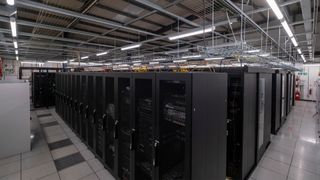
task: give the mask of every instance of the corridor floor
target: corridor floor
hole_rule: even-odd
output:
[[[3,159],[0,159],[0,180],[100,180],[115,180],[111,175],[80,140],[52,109],[47,110],[36,110],[31,113],[32,119],[32,131],[35,136],[32,151]],[[267,151],[250,178],[250,180],[320,180],[320,148],[317,119],[313,117],[315,113],[314,103],[308,102],[298,102],[289,115],[286,122],[277,135],[272,137],[272,141]]]

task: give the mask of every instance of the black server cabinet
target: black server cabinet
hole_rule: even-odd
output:
[[[70,97],[70,102],[71,100],[70,104],[71,114],[70,118],[71,124],[72,129],[76,132],[75,122],[77,117],[76,116],[76,100],[77,96],[76,95],[77,91],[76,86],[76,74],[74,73],[70,73],[71,79],[71,84],[70,82],[71,89],[70,94],[71,92]]]
[[[287,114],[287,105],[286,107],[287,101],[287,77],[285,72],[281,72],[281,126],[283,125],[286,120]]]
[[[65,122],[67,118],[67,92],[66,94],[67,88],[67,78],[66,73],[62,73],[62,85],[63,99],[63,103],[62,112],[63,118],[62,118]]]
[[[87,78],[87,104],[88,102],[87,116],[88,120],[86,125],[87,131],[87,140],[86,142],[89,147],[90,150],[94,152],[95,152],[95,125],[97,116],[96,112],[95,103],[97,97],[95,95],[95,77],[94,73],[88,73]]]
[[[295,99],[296,85],[296,74],[295,76],[294,71],[292,75],[293,77],[293,85],[292,89],[293,87],[292,92],[292,106],[295,106]]]
[[[80,85],[81,79],[81,75],[78,73],[76,73],[75,76],[75,87],[74,91],[75,95],[74,106],[75,115],[74,120],[74,125],[76,134],[80,136],[80,130],[81,114],[80,109],[81,93],[81,83]]]
[[[86,74],[85,73],[81,73],[80,78],[80,90],[79,88],[80,94],[79,112],[80,116],[80,135],[82,139],[86,144],[88,140],[87,137],[87,127],[89,114],[88,95],[88,85],[87,81],[88,79]],[[91,96],[90,98],[92,98]]]
[[[116,118],[119,122],[117,126],[117,132],[118,144],[117,151],[118,155],[117,166],[117,176],[122,180],[133,179],[132,168],[132,157],[134,131],[132,124],[132,79],[131,77],[132,73],[117,73],[116,89],[117,93],[116,106]]]
[[[258,98],[257,100],[258,90],[258,74],[249,72],[248,68],[223,68],[218,71],[229,73],[228,74],[228,121],[227,128],[228,132],[227,139],[227,176],[232,179],[241,180],[248,178],[249,175],[256,165],[257,145],[257,106]]]
[[[118,122],[116,118],[116,83],[116,78],[115,74],[109,73],[105,75],[104,80],[103,90],[104,98],[104,113],[102,116],[103,121],[104,125],[104,153],[103,157],[104,163],[106,166],[115,177],[117,176],[117,170],[116,172],[117,162],[117,148],[118,140],[117,142],[118,136]]]
[[[190,169],[191,163],[191,120],[191,106],[192,100],[191,91],[192,83],[191,74],[187,73],[159,73],[157,76],[156,86],[157,92],[157,124],[158,130],[156,138],[159,140],[159,150],[156,164],[157,168],[156,179],[164,180],[167,179],[183,179],[187,180],[191,178],[191,173]]]
[[[287,90],[287,96],[286,109],[287,111],[286,110],[286,115],[288,115],[290,113],[292,105],[291,106],[292,96],[292,76],[290,72],[288,72],[286,76],[287,76],[287,87],[286,92]]]
[[[270,142],[271,129],[272,99],[272,74],[270,73],[259,73],[258,76],[258,124],[257,129],[258,133],[257,146],[257,164],[259,160],[260,161]]]
[[[55,74],[57,73],[41,72],[33,72],[32,75],[32,98],[33,106],[36,108],[54,106],[56,97],[55,98],[56,81]]]
[[[156,113],[156,96],[155,77],[155,73],[138,73],[133,75],[133,99],[132,103],[133,107],[133,124],[134,132],[133,157],[133,179],[138,180],[152,180],[155,174],[155,152],[159,147],[159,143],[155,139],[156,123],[155,125]]]
[[[72,83],[71,74],[69,73],[64,74],[66,75],[66,90],[67,102],[66,104],[67,116],[66,120],[68,125],[71,127],[72,127],[71,122],[72,116],[71,99]]]
[[[103,162],[105,149],[104,150],[105,136],[105,132],[106,126],[104,116],[105,103],[104,90],[104,76],[101,74],[96,74],[95,77],[95,81],[94,85],[95,93],[94,112],[95,110],[94,125],[94,133],[95,133],[94,137],[95,143],[94,141],[95,147],[95,152],[102,162]]]
[[[272,75],[272,118],[271,129],[271,133],[276,134],[281,126],[281,109],[282,97],[281,92],[282,94],[281,87],[281,74],[278,72],[277,72]]]
[[[58,72],[56,75],[56,91],[55,93],[56,97],[56,101],[55,110],[58,115],[60,115],[60,75]]]

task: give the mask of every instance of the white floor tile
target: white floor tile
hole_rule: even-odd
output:
[[[81,178],[85,177],[93,173],[92,169],[89,166],[86,162],[82,162],[84,163],[81,163],[63,170],[59,172],[61,180],[77,180]]]
[[[93,153],[89,150],[88,149],[86,150],[80,151],[81,154],[86,161],[94,158],[95,157]]]
[[[96,172],[101,170],[105,168],[104,167],[98,159],[95,158],[87,161],[90,167]]]
[[[99,179],[95,173],[94,173],[90,175],[80,179],[81,180],[99,180]]]
[[[37,180],[60,180],[60,178],[57,172],[52,174],[51,174],[47,176],[43,177]]]
[[[65,147],[57,149],[56,149],[52,151],[51,152],[52,155],[54,160],[59,159],[59,158],[67,156],[75,153],[79,151],[78,150],[74,145],[70,145]]]
[[[53,161],[52,157],[50,153],[51,152],[44,152],[46,153],[42,153],[28,158],[22,160],[22,170],[24,170],[32,168],[48,162]]]
[[[53,173],[57,172],[55,165],[53,161],[47,163],[45,163],[27,170],[22,170],[22,180],[36,180],[43,177],[47,176]]]
[[[0,166],[0,178],[4,177],[9,175],[20,171],[20,161],[14,161],[16,162],[12,162],[8,164]]]
[[[96,173],[100,180],[115,180],[115,179],[108,171],[104,169],[105,170],[101,170]]]
[[[0,180],[22,180],[20,179],[21,175],[20,172],[16,172],[18,173],[14,173],[4,177],[0,178]]]

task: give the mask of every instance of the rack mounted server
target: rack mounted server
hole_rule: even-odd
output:
[[[222,73],[58,73],[57,78],[57,97],[58,103],[56,108],[57,112],[88,146],[96,156],[117,179],[126,180],[170,180],[174,179],[179,180],[198,179],[205,180],[218,179],[226,179],[226,161],[227,75]]]
[[[265,151],[270,140],[271,124],[271,110],[272,76],[271,71],[267,69],[246,67],[247,66],[239,68],[220,68],[216,71],[228,73],[228,128],[227,151],[227,176],[239,180],[246,179],[259,161]]]

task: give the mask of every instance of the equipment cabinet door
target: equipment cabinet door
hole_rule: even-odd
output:
[[[156,157],[156,162],[157,170],[156,179],[164,180],[169,179],[177,179],[190,180],[190,171],[191,141],[190,137],[191,131],[191,73],[160,73],[156,75],[156,83],[157,95],[156,93],[157,101],[157,139],[159,142],[159,151]]]

